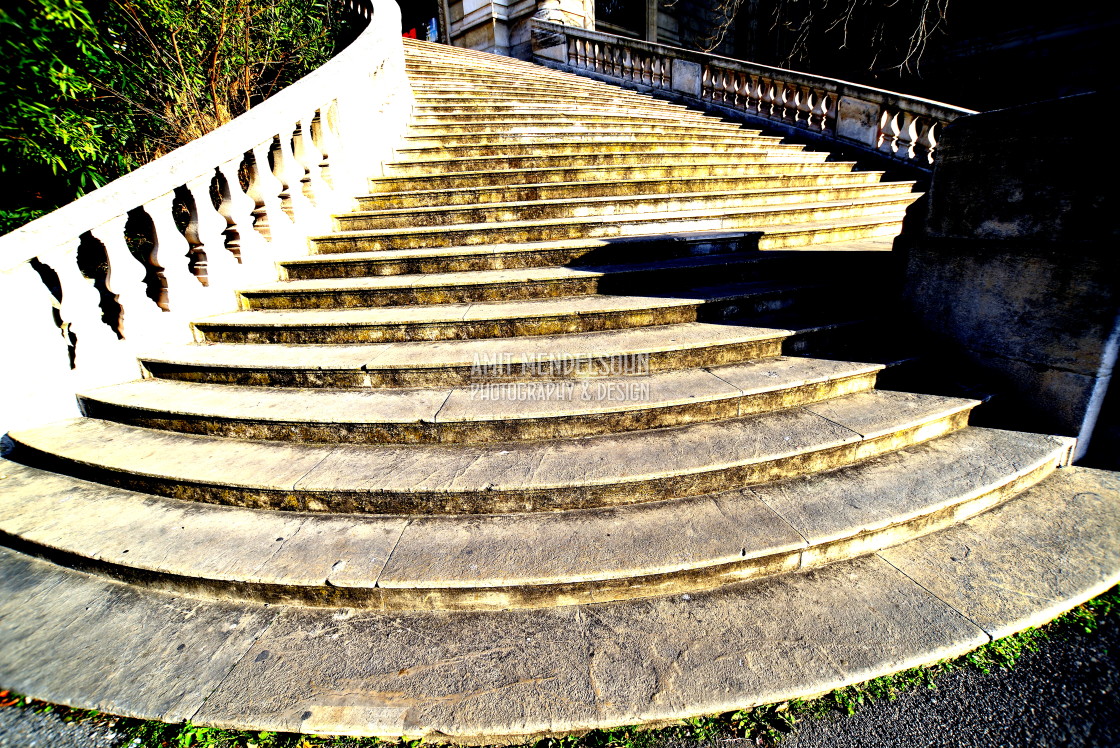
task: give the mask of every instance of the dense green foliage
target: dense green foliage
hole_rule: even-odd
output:
[[[0,233],[13,228],[219,126],[326,61],[344,32],[331,16],[331,0],[18,0],[0,9],[0,170],[11,187],[0,210]]]

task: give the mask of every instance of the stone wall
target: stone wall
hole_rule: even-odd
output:
[[[1094,94],[961,118],[948,127],[940,144],[925,215],[898,243],[906,255],[906,297],[909,307],[947,353],[982,371],[999,392],[989,407],[997,422],[1079,437],[1078,457],[1086,452],[1108,389],[1120,339],[1120,257],[1117,253],[1118,192],[1112,179],[1103,186],[1090,172],[1083,133],[1061,126],[1056,111],[1102,111],[1106,96]]]

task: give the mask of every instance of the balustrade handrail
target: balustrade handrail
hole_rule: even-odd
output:
[[[75,393],[144,376],[137,359],[153,348],[192,342],[192,320],[238,308],[237,289],[277,280],[277,261],[309,252],[309,238],[331,230],[331,215],[352,205],[354,197],[368,191],[368,178],[379,175],[404,136],[412,109],[396,0],[335,0],[368,22],[353,42],[324,65],[222,127],[0,238],[0,343],[7,356],[0,375],[0,432],[79,414]]]
[[[956,118],[977,112],[932,100],[837,79],[593,31],[536,18],[532,20],[533,48],[537,62],[612,80],[644,90],[661,90],[673,97],[720,110],[733,110],[841,141],[928,169],[940,129]]]
[[[277,124],[298,122],[312,109],[343,94],[353,79],[347,72],[369,71],[373,61],[384,57],[387,50],[377,48],[381,38],[374,28],[375,0],[342,0],[343,8],[367,20],[367,25],[352,43],[319,68],[220,127],[7,234],[0,236],[0,272],[8,271],[54,247],[64,244],[81,234],[129,212],[153,199],[173,192],[189,182],[213,173],[216,167],[252,150],[266,138],[277,134]]]

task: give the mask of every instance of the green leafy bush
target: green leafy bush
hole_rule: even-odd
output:
[[[0,230],[5,232],[218,127],[324,63],[350,32],[333,17],[331,0],[21,0],[0,9],[0,173],[11,186],[0,209]]]

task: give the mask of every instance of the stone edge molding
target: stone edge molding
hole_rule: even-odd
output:
[[[78,414],[74,393],[85,387],[138,378],[137,353],[147,348],[190,340],[190,319],[236,309],[235,288],[276,279],[276,260],[308,254],[307,238],[328,229],[331,212],[349,207],[353,195],[365,193],[367,178],[377,176],[403,140],[412,111],[412,91],[405,72],[399,8],[394,0],[337,0],[343,11],[367,22],[353,43],[323,66],[226,125],[0,238],[0,318],[5,320],[4,346],[11,356],[0,381],[0,389],[9,394],[0,410],[0,432]],[[189,215],[189,224],[181,230],[175,216]]]
[[[843,81],[574,27],[538,18],[532,20],[532,59],[538,63],[693,105],[726,116],[766,121],[772,127],[868,152],[929,172],[943,129],[956,118],[977,112],[943,103]]]

